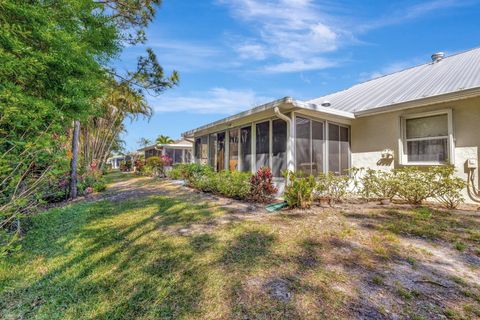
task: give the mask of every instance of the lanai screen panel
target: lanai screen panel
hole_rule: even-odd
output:
[[[239,129],[234,129],[229,131],[229,170],[232,171],[238,170],[239,158]]]
[[[216,168],[217,171],[221,171],[225,169],[225,132],[221,132],[217,134],[217,139]]]
[[[328,169],[331,172],[338,174],[346,174],[349,167],[349,144],[350,146],[349,137],[349,128],[341,126],[335,124],[329,123],[328,126]]]
[[[241,146],[240,150],[241,166],[241,171],[245,172],[249,172],[251,171],[252,161],[252,144],[251,146],[252,140],[251,141],[252,137],[251,131],[252,133],[252,126],[248,126],[246,127],[241,128],[240,133],[240,142]]]
[[[295,141],[296,145],[296,171],[303,172],[309,174],[311,173],[311,159],[310,136],[310,120],[305,118],[300,117],[296,117],[295,123],[296,127],[296,137]]]
[[[282,171],[286,170],[287,166],[287,159],[286,155],[287,149],[287,125],[285,121],[280,119],[272,120],[272,172],[275,177],[281,177]]]
[[[216,168],[216,151],[217,137],[216,133],[214,134],[210,134],[209,143],[209,164],[212,168]]]
[[[270,150],[269,139],[270,121],[266,121],[261,123],[256,124],[256,168],[257,170],[263,167],[269,167],[269,156]]]

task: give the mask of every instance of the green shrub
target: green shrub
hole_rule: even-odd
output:
[[[263,203],[268,202],[272,199],[273,195],[277,193],[278,189],[273,185],[273,175],[269,167],[262,167],[255,174],[250,177],[250,190],[249,199],[253,201]]]
[[[146,159],[146,161],[145,165],[142,170],[144,175],[146,175],[156,177],[161,176],[161,177],[165,176],[164,166],[169,165],[169,160],[164,157],[160,157],[154,156],[155,157],[150,157]]]
[[[347,175],[338,175],[328,172],[330,173],[323,173],[319,174],[315,189],[315,198],[323,198],[331,200],[329,201],[339,202],[343,201],[348,192],[348,188],[350,181],[350,177]]]
[[[167,177],[170,179],[175,180],[179,180],[184,179],[182,172],[182,168],[177,165],[173,167],[173,168],[166,172]]]
[[[439,202],[445,207],[449,209],[455,209],[465,200],[461,194],[462,189],[466,188],[466,184],[464,180],[458,177],[454,177],[454,169],[453,165],[448,167],[444,167],[441,169],[437,169],[437,173],[439,177],[436,190],[434,197]]]
[[[128,161],[121,161],[120,164],[120,171],[125,172],[127,172],[131,170],[132,168],[132,161],[130,160],[126,160]]]
[[[176,169],[175,170],[172,174],[173,175],[177,175],[177,177],[179,173],[180,177],[178,178],[185,180],[189,185],[193,187],[193,183],[195,179],[204,174],[213,171],[211,167],[210,166],[193,163],[186,163],[184,164],[178,164],[172,169]]]
[[[367,169],[366,174],[360,178],[362,185],[362,190],[361,192],[366,199],[368,199],[373,195],[379,198],[392,200],[397,194],[399,189],[399,181],[395,173],[391,171],[379,171],[371,169]]]
[[[453,166],[437,166],[428,168],[408,167],[395,170],[398,181],[398,196],[410,204],[420,204],[425,200],[429,198],[434,198],[448,208],[455,208],[464,200],[461,195],[461,191],[465,186],[465,182],[461,179],[453,176],[455,170]]]
[[[106,183],[102,180],[95,182],[92,187],[95,192],[101,192],[106,190]]]
[[[436,182],[437,176],[435,168],[426,168],[423,170],[417,167],[406,167],[394,170],[398,180],[399,186],[397,195],[408,203],[417,205],[420,204],[427,199],[434,196],[437,186]]]
[[[303,176],[297,173],[290,171],[285,171],[283,174],[287,182],[285,188],[284,194],[284,198],[287,203],[291,208],[296,207],[304,209],[310,207],[313,200],[313,193],[315,189],[316,185],[315,179],[312,175],[308,176]]]
[[[250,189],[250,180],[251,174],[243,172],[235,171],[221,171],[221,172],[213,174],[214,180],[213,186],[215,190],[212,191],[228,197],[238,199],[245,199],[249,195]]]

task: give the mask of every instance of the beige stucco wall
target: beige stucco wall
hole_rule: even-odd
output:
[[[455,142],[454,163],[457,171],[456,174],[467,181],[467,170],[465,166],[467,159],[474,158],[478,160],[480,148],[480,97],[440,104],[430,106],[386,113],[359,118],[352,121],[351,128],[351,133],[352,167],[368,167],[376,169],[383,169],[387,170],[399,166],[399,139],[401,135],[400,122],[400,117],[403,115],[446,109],[452,109],[453,126]],[[382,151],[385,149],[390,149],[394,151],[394,157],[393,161],[388,161],[382,160]],[[465,189],[464,193],[466,200],[471,203],[474,202]],[[475,179],[478,187],[478,170],[475,171],[476,176]]]

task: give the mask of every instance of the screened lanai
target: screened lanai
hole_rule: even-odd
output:
[[[318,116],[322,113],[316,112],[314,116],[307,110],[299,109],[289,110],[284,107],[287,112],[272,108],[262,113],[266,115],[261,120],[261,115],[248,114],[233,121],[225,123],[224,128],[211,128],[194,133],[194,148],[195,162],[209,165],[217,171],[226,170],[236,170],[255,173],[261,167],[270,167],[275,178],[281,177],[284,170],[288,169],[316,175],[322,172],[332,172],[338,174],[346,174],[346,170],[350,168],[350,135],[349,120],[344,117],[333,117],[329,114],[324,118]]]

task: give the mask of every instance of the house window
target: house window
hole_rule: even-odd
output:
[[[402,118],[403,126],[403,163],[408,164],[440,164],[447,163],[451,160],[450,147],[450,142],[452,134],[451,129],[451,114],[448,110],[443,112],[408,116]]]
[[[266,121],[261,123],[256,124],[256,168],[257,170],[263,167],[269,167],[269,159],[270,147],[269,138],[270,122]]]
[[[324,171],[324,123],[300,117],[296,117],[295,123],[296,127],[296,170],[304,173],[316,175]]]
[[[241,146],[240,147],[241,169],[244,172],[249,172],[251,171],[252,159],[252,144],[251,146],[252,133],[251,135],[252,127],[250,126],[246,127],[241,128],[240,133],[240,142]]]
[[[229,170],[232,171],[238,170],[239,158],[239,129],[234,129],[229,131]]]
[[[285,121],[280,119],[272,120],[272,173],[274,177],[281,177],[282,171],[286,170],[287,164],[286,154],[287,150],[287,125]]]

